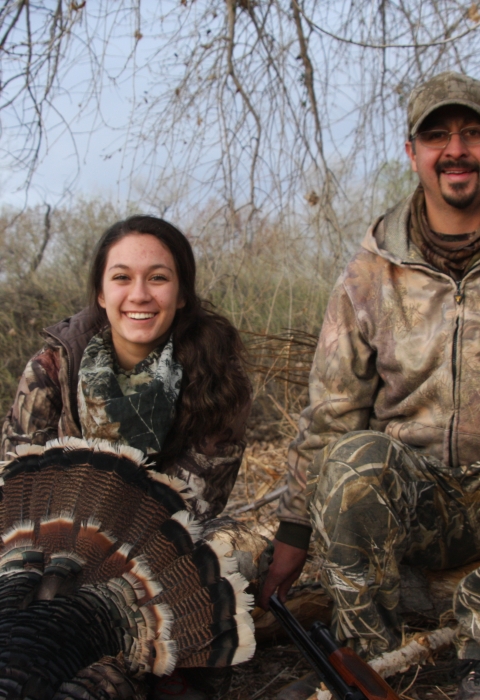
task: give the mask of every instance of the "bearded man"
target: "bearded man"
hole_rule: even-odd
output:
[[[435,569],[453,568],[480,559],[480,81],[448,71],[415,88],[409,98],[406,152],[420,182],[414,193],[371,225],[361,246],[337,282],[328,305],[310,377],[310,405],[301,415],[298,434],[289,451],[289,487],[279,506],[280,525],[275,542],[275,551],[261,599],[264,608],[275,589],[283,601],[289,588],[301,572],[312,529],[325,558],[320,580],[334,602],[332,633],[367,658],[398,647],[401,631],[397,614],[400,562]],[[454,611],[459,624],[457,643],[461,678],[457,699],[480,698],[480,568],[462,579],[454,596]]]

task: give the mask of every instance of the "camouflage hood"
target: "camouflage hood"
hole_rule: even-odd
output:
[[[408,233],[410,217],[410,210],[413,194],[398,205],[376,220],[368,229],[361,245],[365,249],[374,254],[382,257],[397,265],[418,263],[423,266],[427,264],[416,246],[410,243]]]
[[[408,241],[410,197],[373,224],[369,229],[360,248],[336,283],[326,312],[310,378],[310,405],[301,415],[298,434],[289,451],[289,489],[281,501],[279,515],[281,520],[305,525],[309,523],[304,506],[305,477],[307,465],[325,446],[348,432],[369,429],[380,430],[425,454],[437,457],[447,468],[475,463],[480,457],[480,264],[474,264],[458,282],[426,263],[417,248]]]

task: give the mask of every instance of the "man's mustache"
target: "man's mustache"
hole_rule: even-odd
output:
[[[471,161],[467,159],[463,159],[455,160],[449,159],[436,163],[435,168],[437,175],[439,175],[445,170],[453,168],[458,168],[468,170],[479,173],[480,171],[480,164],[475,161]]]

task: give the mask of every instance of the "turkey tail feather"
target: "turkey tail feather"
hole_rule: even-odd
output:
[[[37,698],[83,698],[90,700],[135,697],[142,674],[150,672],[160,675],[171,672],[175,666],[219,666],[238,663],[251,657],[255,645],[250,614],[253,599],[245,593],[246,581],[237,573],[235,559],[225,557],[226,545],[202,540],[203,526],[194,520],[189,508],[190,489],[181,481],[152,471],[139,451],[125,446],[63,438],[50,443],[43,449],[23,446],[18,457],[2,467],[0,501],[0,533],[4,544],[0,552],[0,698],[9,693],[22,697],[34,687]]]

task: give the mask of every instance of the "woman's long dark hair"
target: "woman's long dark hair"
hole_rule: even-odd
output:
[[[169,250],[173,257],[179,280],[179,292],[186,305],[177,311],[172,328],[175,358],[183,365],[183,377],[176,418],[162,454],[162,461],[173,459],[187,446],[200,444],[205,437],[219,434],[230,428],[236,415],[249,401],[251,389],[244,367],[244,347],[238,332],[226,318],[214,312],[212,305],[198,297],[195,287],[196,266],[192,248],[186,237],[170,223],[152,216],[133,216],[115,224],[106,231],[97,244],[91,267],[89,281],[89,300],[99,325],[107,324],[106,312],[98,303],[98,296],[101,291],[108,253],[112,246],[126,236],[133,233],[153,235]]]

